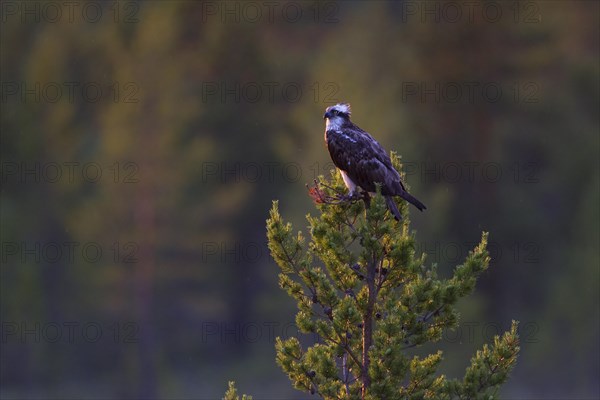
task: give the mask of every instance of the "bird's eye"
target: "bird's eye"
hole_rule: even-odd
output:
[[[339,111],[338,110],[334,110],[333,113],[334,115],[338,115],[339,113]]]

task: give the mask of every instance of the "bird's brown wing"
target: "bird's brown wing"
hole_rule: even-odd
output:
[[[334,135],[327,135],[327,146],[333,162],[340,169],[346,172],[351,179],[364,190],[371,192],[376,190],[375,183],[382,183],[382,195],[395,195],[401,193],[404,189],[398,173],[393,167],[389,157],[379,143],[367,133],[354,126],[353,128]]]

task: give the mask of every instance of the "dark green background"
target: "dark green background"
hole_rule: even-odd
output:
[[[352,103],[354,121],[404,158],[410,190],[429,207],[423,214],[411,210],[419,246],[447,277],[485,230],[490,232],[491,268],[481,279],[474,295],[460,305],[463,327],[425,350],[445,349],[444,374],[460,377],[473,352],[516,319],[521,321],[522,351],[515,371],[501,393],[503,398],[598,398],[599,394],[599,58],[599,3],[571,1],[501,2],[208,2],[73,2],[2,2],[1,49],[2,110],[1,119],[1,398],[214,398],[223,395],[229,378],[257,398],[309,398],[293,389],[274,361],[273,336],[293,334],[294,304],[277,286],[277,269],[265,245],[265,221],[272,199],[279,199],[283,216],[305,230],[304,214],[316,212],[303,186],[332,167],[323,142],[323,110],[338,100]]]

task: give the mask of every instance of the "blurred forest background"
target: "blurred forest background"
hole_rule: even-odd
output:
[[[272,199],[279,199],[282,215],[304,230],[306,213],[316,213],[304,185],[332,168],[323,140],[325,107],[341,100],[352,103],[354,121],[403,157],[410,190],[429,207],[425,213],[411,213],[419,249],[447,275],[464,257],[484,230],[490,231],[491,269],[481,278],[475,294],[460,306],[463,326],[426,351],[445,349],[444,374],[461,377],[472,353],[516,319],[521,321],[522,352],[512,377],[501,393],[502,399],[598,398],[600,369],[599,274],[600,175],[599,154],[599,2],[580,1],[466,2],[320,2],[308,1],[236,2],[156,1],[134,2],[1,2],[1,319],[0,394],[1,398],[216,398],[223,394],[230,379],[257,399],[297,399],[310,397],[293,389],[274,361],[274,336],[294,335],[294,304],[277,285],[277,269],[266,248],[265,221]]]

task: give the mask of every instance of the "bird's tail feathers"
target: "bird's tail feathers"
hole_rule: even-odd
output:
[[[385,200],[388,208],[390,211],[394,216],[394,217],[397,221],[401,221],[402,217],[399,211],[395,202],[391,196],[385,196]]]
[[[400,194],[400,197],[412,204],[416,207],[421,211],[425,210],[426,206],[416,198],[408,193],[408,192],[405,191]]]

